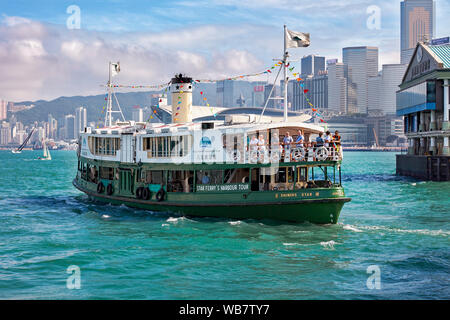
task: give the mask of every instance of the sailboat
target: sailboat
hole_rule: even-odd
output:
[[[26,146],[28,142],[33,134],[35,130],[35,128],[32,128],[31,132],[29,134],[22,144],[19,147],[19,148],[12,150],[12,153],[16,154],[20,154],[25,146]]]
[[[43,157],[38,157],[39,160],[52,160],[51,155],[49,151],[45,142],[45,140],[42,141],[43,145]]]

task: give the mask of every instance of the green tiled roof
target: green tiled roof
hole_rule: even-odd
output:
[[[443,45],[429,46],[430,50],[440,58],[444,64],[444,68],[450,68],[450,44],[445,44],[447,45]]]

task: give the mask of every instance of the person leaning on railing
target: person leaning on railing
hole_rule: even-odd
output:
[[[332,141],[334,148],[339,156],[341,156],[341,137],[338,130],[336,130],[334,135],[332,137]]]

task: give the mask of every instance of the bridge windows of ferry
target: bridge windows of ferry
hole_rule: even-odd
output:
[[[90,152],[94,155],[99,155],[116,156],[118,150],[120,150],[120,138],[106,137],[102,137],[88,136],[88,144]]]
[[[167,191],[170,192],[182,192],[186,193],[193,192],[194,188],[194,170],[172,170],[168,172],[168,176]]]
[[[192,135],[181,135],[177,136],[169,136],[151,137],[147,137],[143,138],[143,151],[147,151],[147,158],[172,158],[183,157],[187,156],[190,152],[193,145],[193,139]]]

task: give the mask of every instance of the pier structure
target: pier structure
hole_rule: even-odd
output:
[[[411,59],[397,94],[397,115],[404,117],[404,132],[408,140],[408,154],[397,155],[396,170],[399,175],[410,176],[425,180],[450,181],[450,121],[449,100],[450,90],[449,86],[450,80],[450,43],[435,45],[419,42]]]

